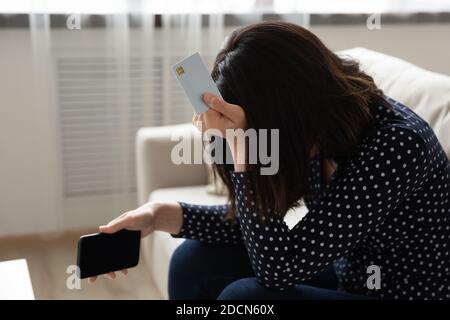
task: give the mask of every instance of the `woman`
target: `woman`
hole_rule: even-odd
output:
[[[150,203],[124,214],[99,230],[110,233],[125,228],[142,231],[144,236],[155,230],[168,231],[174,236],[189,239],[177,248],[171,260],[169,280],[169,294],[172,299],[356,299],[372,298],[393,299],[450,299],[450,264],[448,243],[450,238],[450,169],[449,160],[428,124],[408,108],[385,96],[376,86],[371,77],[362,72],[355,61],[335,55],[312,33],[297,25],[281,22],[266,22],[245,27],[232,33],[217,56],[212,74],[224,99],[205,94],[204,99],[211,109],[194,120],[194,124],[203,129],[279,129],[279,171],[274,175],[260,175],[261,163],[249,164],[236,162],[239,157],[248,158],[248,145],[227,140],[234,162],[230,164],[215,164],[214,168],[227,187],[230,201],[228,205],[210,206],[181,203]],[[303,199],[310,212],[290,230],[282,219],[288,210],[299,205]]]

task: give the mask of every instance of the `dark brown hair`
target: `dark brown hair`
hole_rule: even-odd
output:
[[[216,58],[212,74],[225,101],[239,105],[244,109],[248,128],[261,129],[279,129],[279,172],[274,175],[260,175],[260,164],[248,165],[247,171],[251,178],[255,201],[260,210],[258,214],[267,216],[273,213],[283,215],[291,208],[297,205],[302,198],[315,196],[311,193],[308,181],[311,153],[313,146],[318,146],[322,159],[334,159],[349,157],[366,134],[373,121],[369,106],[373,104],[387,105],[383,95],[370,76],[361,71],[356,61],[336,55],[323,44],[319,38],[305,28],[286,22],[262,22],[239,29],[230,34]],[[230,210],[228,217],[235,217],[235,196],[231,180],[230,172],[232,164],[213,164],[214,171],[224,182],[229,192]]]

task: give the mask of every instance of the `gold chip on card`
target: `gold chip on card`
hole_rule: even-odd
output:
[[[178,75],[181,75],[185,73],[184,68],[181,66],[180,66],[176,68],[176,71]]]

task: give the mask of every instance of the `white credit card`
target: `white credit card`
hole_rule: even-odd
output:
[[[217,87],[209,73],[198,52],[194,54],[175,64],[172,68],[175,76],[178,80],[183,88],[185,93],[197,114],[205,112],[210,108],[204,103],[202,98],[204,93],[209,92],[219,97],[222,97]]]

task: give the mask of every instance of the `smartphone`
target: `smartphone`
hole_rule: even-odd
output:
[[[183,88],[187,97],[197,114],[200,114],[210,109],[203,101],[203,93],[209,92],[219,97],[222,97],[216,85],[201,58],[198,52],[192,55],[175,64],[172,68],[174,74]]]
[[[117,271],[134,267],[138,265],[140,248],[141,232],[123,229],[113,234],[100,233],[84,235],[78,240],[77,259],[77,265],[80,270],[80,278],[82,279],[103,274],[110,272]]]

